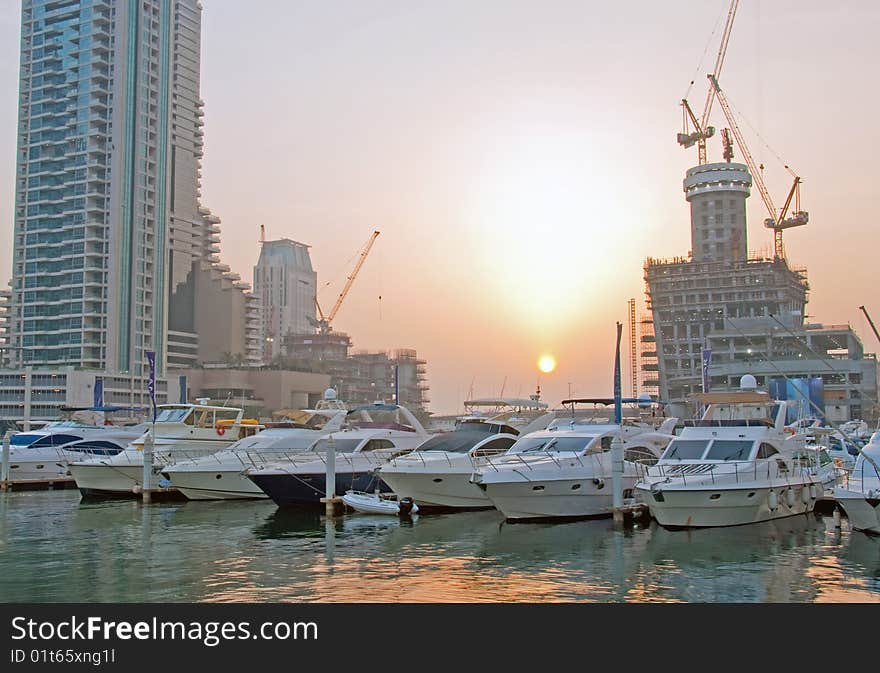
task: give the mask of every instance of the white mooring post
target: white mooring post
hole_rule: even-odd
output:
[[[623,443],[619,434],[613,438],[611,445],[612,467],[612,475],[613,517],[614,523],[618,523],[622,524],[624,519],[622,507],[623,507],[623,470],[624,454]]]
[[[326,455],[325,496],[324,500],[326,508],[326,514],[329,518],[335,516],[336,508],[336,500],[335,483],[336,479],[335,460],[335,439],[331,433],[328,438]]]
[[[151,504],[152,479],[153,459],[153,452],[154,444],[153,431],[151,428],[145,436],[143,446],[143,465],[142,488],[142,500],[144,504]]]
[[[13,433],[9,431],[4,436],[2,444],[2,463],[0,463],[0,488],[5,491],[9,487],[10,457],[10,446]]]

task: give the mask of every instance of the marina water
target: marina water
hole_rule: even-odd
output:
[[[134,501],[82,502],[77,491],[0,493],[0,602],[281,602],[537,602],[560,601],[637,602],[880,602],[880,539],[849,530],[846,518],[837,530],[831,517],[810,515],[733,528],[669,531],[653,523],[627,530],[615,530],[610,520],[557,523],[508,524],[497,511],[418,516],[411,520],[355,514],[329,521],[316,511],[279,509],[269,501],[167,503],[145,507]]]

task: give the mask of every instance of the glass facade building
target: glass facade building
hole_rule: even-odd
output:
[[[156,351],[161,372],[165,365],[169,309],[175,285],[183,282],[195,260],[210,260],[216,252],[216,223],[208,222],[199,210],[198,195],[202,149],[202,104],[199,96],[200,6],[197,0],[23,0],[13,254],[13,279],[8,307],[8,364],[53,367],[67,365],[140,375],[145,367],[145,350]]]

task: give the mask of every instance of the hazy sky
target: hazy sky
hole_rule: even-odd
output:
[[[373,1],[203,0],[202,97],[206,100],[203,203],[222,218],[222,259],[249,281],[258,255],[259,224],[265,224],[269,238],[290,237],[311,245],[324,307],[332,305],[358,250],[375,228],[382,232],[333,327],[351,333],[356,348],[414,348],[427,360],[433,412],[458,411],[472,384],[474,395],[528,395],[538,382],[537,357],[548,351],[559,359],[555,373],[540,376],[544,399],[554,404],[567,395],[611,394],[615,321],[626,322],[626,301],[633,296],[644,311],[644,258],[686,255],[690,247],[688,209],[681,187],[685,170],[696,163],[696,148],[683,150],[674,139],[681,126],[680,100],[695,79],[690,101],[700,111],[729,0],[604,2],[565,0]],[[879,346],[857,306],[864,303],[880,319],[876,285],[878,235],[876,217],[877,145],[875,67],[880,61],[880,4],[869,0],[742,0],[720,82],[735,108],[772,195],[781,206],[791,181],[777,155],[803,176],[803,207],[810,212],[810,225],[785,233],[789,260],[810,270],[809,321],[852,323],[871,352]],[[0,0],[0,279],[9,277],[17,100],[19,1]],[[771,252],[772,233],[763,228],[764,209],[755,189],[749,201],[749,248]],[[709,160],[720,160],[720,143],[711,143]],[[713,124],[726,127],[717,104]]]

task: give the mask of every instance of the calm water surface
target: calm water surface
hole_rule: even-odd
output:
[[[880,540],[848,529],[835,530],[830,517],[797,517],[770,523],[733,528],[671,532],[654,525],[617,532],[608,520],[558,524],[506,524],[496,511],[414,517],[412,521],[356,514],[328,522],[319,513],[277,509],[271,502],[188,502],[144,507],[133,501],[84,503],[76,490],[65,491],[0,494],[0,602],[300,601],[439,602],[587,601],[786,602],[846,601],[880,602]]]

